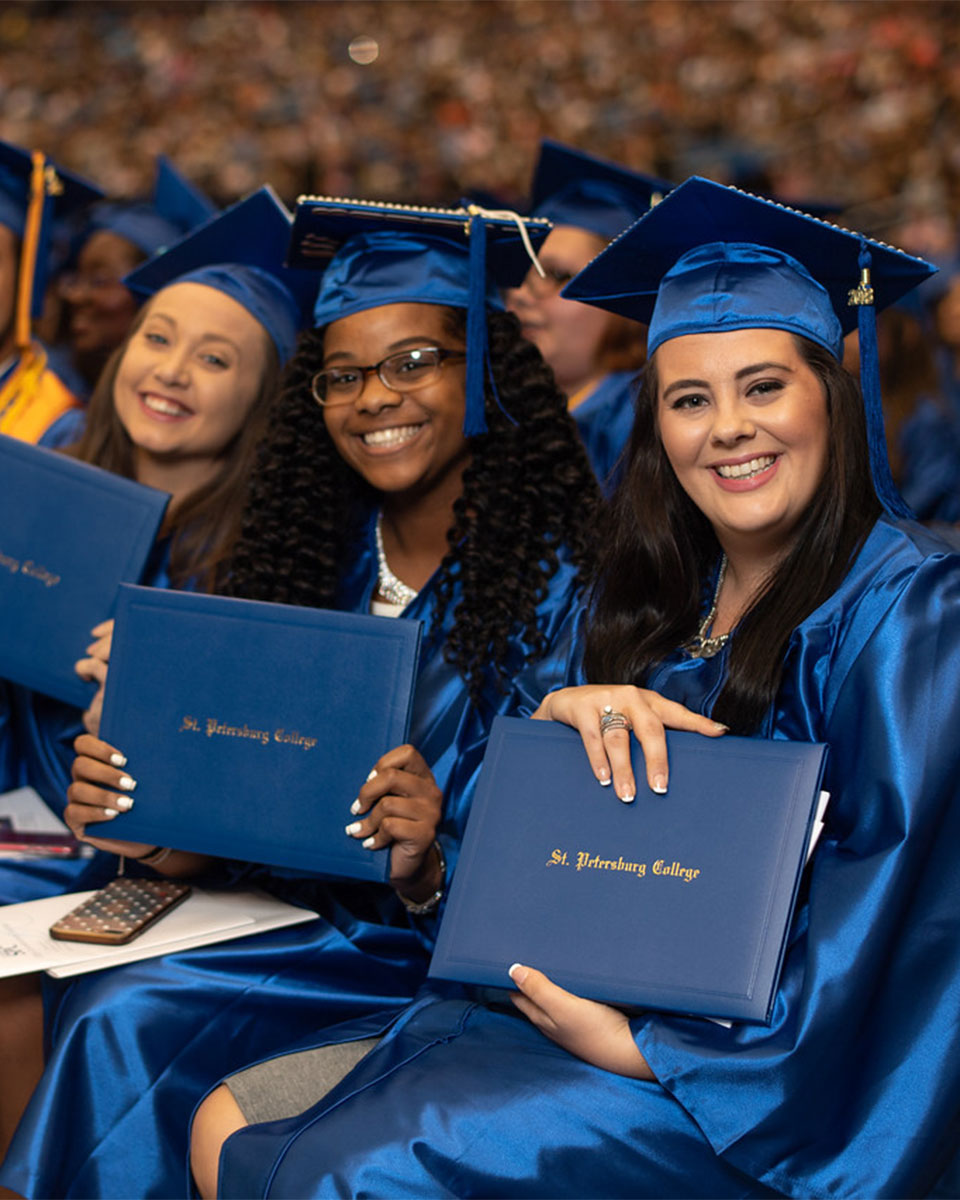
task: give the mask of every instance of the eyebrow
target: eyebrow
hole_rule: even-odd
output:
[[[767,361],[742,368],[736,372],[734,377],[737,381],[755,374],[771,369],[778,369],[790,373],[794,373],[794,369],[786,364],[774,361]],[[695,387],[709,390],[710,385],[706,380],[692,379],[675,380],[663,390],[663,397],[665,398],[675,391]]]
[[[221,342],[232,347],[239,354],[241,350],[240,345],[227,335],[209,331],[205,331],[198,336],[197,341],[205,341],[209,340]],[[153,310],[147,314],[144,324],[145,326],[150,319],[159,318],[175,329],[179,329],[177,322],[174,318],[160,311]]]
[[[413,335],[389,344],[386,348],[387,357],[393,353],[398,352],[406,348],[437,344],[440,339],[426,335]],[[339,359],[353,360],[357,356],[350,354],[347,350],[336,351],[324,356],[324,363]]]

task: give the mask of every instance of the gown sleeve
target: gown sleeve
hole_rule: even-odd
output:
[[[735,1025],[730,1029],[690,1018],[647,1015],[632,1022],[637,1042],[658,1078],[695,1120],[717,1153],[761,1182],[792,1195],[916,1196],[928,1193],[960,1134],[960,654],[960,559],[944,553],[879,583],[859,616],[844,623],[827,656],[805,660],[808,693],[819,697],[810,707],[807,737],[831,745],[826,785],[831,794],[825,834],[815,852],[795,918],[771,1026]]]

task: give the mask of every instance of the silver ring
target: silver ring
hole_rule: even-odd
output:
[[[613,711],[611,707],[607,706],[604,710],[599,719],[600,730],[601,736],[612,730],[621,730],[632,731],[632,725],[629,719],[621,712]]]

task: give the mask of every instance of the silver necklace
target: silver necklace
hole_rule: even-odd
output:
[[[724,580],[727,564],[726,555],[722,556],[711,606],[699,628],[697,635],[682,648],[693,658],[711,658],[720,651],[729,639],[730,632],[715,636],[708,636],[708,632],[712,626],[716,616],[720,591]]]
[[[377,589],[380,596],[389,603],[405,607],[417,597],[418,591],[399,580],[390,569],[386,559],[383,543],[382,532],[382,511],[377,517],[375,528],[375,539],[378,564],[378,580]]]

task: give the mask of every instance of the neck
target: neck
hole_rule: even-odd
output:
[[[716,615],[711,632],[715,635],[730,632],[754,602],[785,553],[784,547],[769,553],[744,553],[742,548],[723,546],[728,565],[718,599]]]
[[[215,459],[183,459],[169,460],[153,456],[135,447],[135,478],[137,482],[171,494],[170,510],[187,500],[191,495],[216,477],[220,469],[220,462]]]
[[[410,587],[420,590],[437,569],[448,550],[447,534],[453,522],[453,504],[462,492],[462,470],[454,480],[449,480],[444,488],[431,490],[430,494],[420,497],[400,496],[386,494],[382,496],[382,533],[385,555],[394,574]]]

